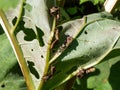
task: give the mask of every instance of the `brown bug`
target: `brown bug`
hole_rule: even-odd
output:
[[[86,75],[87,74],[95,71],[95,68],[93,67],[86,69],[85,73],[86,71]]]
[[[67,37],[64,43],[63,43],[61,48],[65,48],[72,42],[73,38],[71,36],[67,35]]]
[[[65,42],[61,45],[58,51],[59,52],[61,52],[65,50],[73,40],[73,38],[71,36],[67,35]]]
[[[72,41],[74,39],[72,37],[68,35],[65,43],[67,47]]]
[[[51,76],[50,75],[46,75],[41,78],[46,82]]]
[[[79,70],[79,71],[76,75],[77,77],[81,78],[85,75],[87,74],[95,71],[95,69],[96,68],[93,67],[89,68],[85,70],[83,69]]]
[[[79,71],[76,75],[77,77],[82,78],[85,74],[85,70],[81,69],[83,70],[79,70]]]
[[[56,27],[55,32],[55,39],[52,43],[51,46],[51,50],[58,41],[59,39],[59,31]]]
[[[57,21],[60,17],[60,8],[58,7],[52,6],[54,7],[50,8],[50,14],[55,17],[56,17]]]
[[[45,81],[46,81],[51,78],[54,74],[56,70],[55,71],[55,66],[51,66],[50,69],[50,74],[46,75],[41,78]]]

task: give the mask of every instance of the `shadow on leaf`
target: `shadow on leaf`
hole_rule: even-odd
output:
[[[96,76],[100,74],[100,73],[99,69],[96,69],[95,72],[94,72],[87,74],[82,78],[76,78],[76,81],[75,82],[72,90],[78,90],[79,87],[79,90],[93,90],[93,88],[89,89],[87,87],[87,79],[90,77]]]
[[[113,90],[120,90],[120,86],[119,88],[120,82],[120,61],[118,62],[112,66],[110,71],[109,82],[111,85]]]
[[[28,65],[29,68],[31,73],[38,79],[40,78],[39,74],[35,68],[34,66],[36,65],[31,61],[27,61]]]
[[[4,33],[2,26],[0,24],[0,35]]]

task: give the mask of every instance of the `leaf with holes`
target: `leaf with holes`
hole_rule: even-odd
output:
[[[51,90],[56,87],[62,84],[77,74],[80,68],[85,69],[89,68],[97,64],[101,61],[112,51],[117,47],[119,50],[120,46],[119,42],[120,32],[120,23],[116,21],[110,19],[102,18],[102,17],[95,20],[94,19],[90,21],[87,20],[89,20],[89,16],[87,16],[87,18],[86,23],[84,27],[78,35],[70,45],[56,60],[55,65],[53,62],[53,64],[56,68],[56,72],[54,76],[49,80],[48,81],[45,85],[44,90],[48,89]],[[97,16],[95,15],[93,14],[93,17]]]
[[[19,59],[18,61],[20,65],[22,70],[25,77],[25,79],[28,78],[26,81],[28,86],[33,87],[29,89],[37,89],[42,78],[45,66],[47,49],[49,37],[47,36],[50,36],[50,32],[53,20],[53,19],[49,13],[49,9],[52,5],[53,7],[53,1],[36,0],[32,1],[30,0],[26,0],[24,3],[23,0],[19,0],[21,1],[17,8],[8,10],[7,13],[5,10],[5,14],[10,25],[10,30],[8,27],[7,29],[9,30],[4,29],[13,47],[14,50],[16,51],[18,59]],[[5,16],[4,16],[2,11],[0,11],[1,16],[2,20],[4,23],[1,23],[3,27],[5,27],[7,26],[6,22],[4,22]],[[13,30],[14,30],[12,33],[11,35],[11,32]],[[11,38],[12,37],[13,40],[10,40]],[[28,83],[32,83],[31,85]],[[14,43],[14,40],[16,42]],[[14,49],[17,48],[16,50]],[[19,56],[18,54],[19,51]],[[14,35],[15,33],[15,37]],[[17,38],[17,42],[16,40]],[[16,46],[18,47],[15,47]],[[21,58],[23,59],[20,59]]]

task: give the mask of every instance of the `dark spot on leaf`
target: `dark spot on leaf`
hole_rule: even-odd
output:
[[[5,84],[2,84],[1,87],[4,88],[5,88]]]
[[[91,47],[90,50],[92,49]]]
[[[33,49],[30,50],[33,51]]]
[[[27,61],[28,65],[29,68],[31,73],[38,79],[40,78],[39,74],[35,68],[34,66],[36,65],[31,61]]]
[[[88,34],[88,32],[86,31],[83,33]]]
[[[54,49],[52,49],[52,51],[54,54],[56,50]]]
[[[44,46],[44,40],[43,39],[44,33],[41,29],[36,26],[37,34],[37,38],[39,42],[39,44],[41,47]]]
[[[14,26],[17,20],[17,18],[16,15],[12,21],[12,23]]]
[[[0,26],[0,35],[4,33],[4,31],[1,25]]]
[[[114,26],[112,29],[116,29]]]
[[[57,28],[59,31],[60,33],[63,29],[63,27],[62,26],[58,26]]]
[[[42,58],[44,58],[42,54],[41,57]]]
[[[108,79],[111,86],[112,86],[113,90],[119,90],[120,80],[120,61],[118,61],[118,62],[114,64],[112,63],[113,64],[111,68],[110,69],[110,74]]]
[[[33,29],[31,28],[24,28],[23,32],[27,35],[23,38],[27,41],[31,41],[35,39],[36,37],[36,35]]]

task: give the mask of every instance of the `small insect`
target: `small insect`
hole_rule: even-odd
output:
[[[59,41],[59,35],[60,31],[56,28],[55,30],[55,34],[53,35],[55,35],[55,39],[52,43],[51,46],[51,50],[53,48],[55,44]]]
[[[72,37],[68,35],[66,41],[66,46],[67,46],[72,42],[73,38]]]
[[[87,74],[95,71],[95,69],[96,68],[92,67],[90,68],[89,68],[85,70],[83,69],[79,70],[79,72],[75,75],[80,78],[81,78]]]
[[[71,36],[67,35],[67,37],[64,43],[63,43],[61,48],[65,48],[72,42],[73,38]]]
[[[51,76],[50,75],[46,75],[41,78],[46,82]]]
[[[52,76],[54,74],[56,70],[55,67],[56,66],[51,66],[50,70],[51,69],[50,71],[52,72],[50,72]]]
[[[52,6],[54,7],[50,8],[50,14],[55,17],[56,17],[57,21],[60,17],[60,8],[58,7]]]
[[[90,73],[95,71],[95,68],[93,67],[86,69],[86,74]]]
[[[55,66],[51,66],[50,69],[50,74],[48,74],[42,77],[43,80],[46,81],[51,78],[52,78],[52,77],[54,74],[56,70],[55,71]]]
[[[58,51],[59,52],[61,52],[65,50],[73,40],[73,38],[71,36],[67,35],[65,42],[61,45]]]
[[[76,75],[77,77],[82,78],[85,74],[85,70],[81,69],[83,70],[79,70],[79,71]]]

